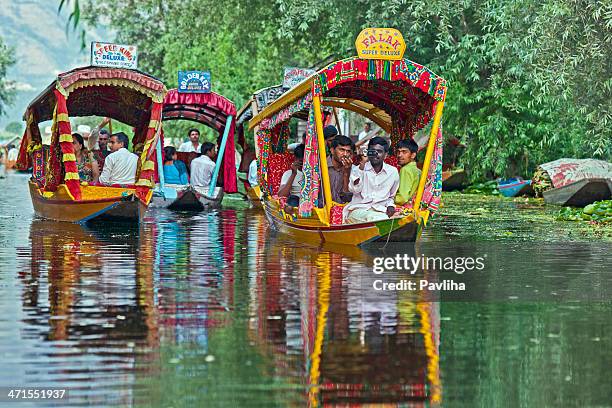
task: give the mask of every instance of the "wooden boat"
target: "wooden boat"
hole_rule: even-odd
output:
[[[159,172],[159,183],[154,192],[154,207],[162,207],[179,210],[189,210],[200,211],[206,208],[219,208],[225,193],[237,193],[235,158],[235,145],[234,140],[236,109],[234,103],[222,96],[213,92],[207,93],[191,93],[181,92],[177,89],[172,89],[165,96],[162,117],[163,121],[178,120],[188,120],[203,124],[218,132],[219,136],[219,150],[210,188],[206,189],[195,186],[178,186],[165,184],[163,172]],[[179,159],[185,162],[189,170],[191,161],[199,154],[178,152]],[[163,161],[161,155],[162,142],[161,138],[158,145],[158,168],[163,168]],[[222,187],[216,184],[221,173]]]
[[[136,70],[101,67],[83,67],[61,74],[39,95],[29,105],[24,116],[27,123],[18,161],[18,168],[25,169],[32,167],[32,176],[29,181],[31,197],[36,215],[51,220],[83,223],[97,218],[137,221],[143,214],[151,199],[154,182],[154,156],[160,125],[162,102],[167,89],[158,79]],[[98,186],[80,182],[74,155],[70,117],[89,116],[93,115],[110,117],[135,128],[135,133],[130,146],[136,146],[139,158],[139,170],[136,176],[136,184],[129,186]],[[38,124],[48,120],[53,120],[51,143],[48,158],[43,156],[41,133]]]
[[[534,196],[534,191],[532,185],[531,180],[524,180],[519,177],[498,181],[498,189],[502,195],[506,197],[525,196]]]
[[[464,169],[456,169],[454,170],[443,171],[442,176],[442,187],[443,191],[452,191],[460,189],[465,186],[466,177],[466,173]]]
[[[250,162],[256,157],[258,149],[257,143],[255,146],[255,152],[251,151],[246,143],[246,139],[244,136],[244,125],[249,121],[259,112],[282,95],[287,90],[280,84],[261,89],[255,92],[237,113],[236,128],[238,135],[238,140],[242,147],[243,152],[240,171],[246,172],[248,176]],[[246,178],[239,178],[245,188],[247,198],[252,208],[263,208],[260,198],[261,191],[258,185],[252,186]]]
[[[547,203],[556,205],[582,207],[592,203],[596,201],[607,200],[611,199],[612,191],[612,179],[604,178],[586,178],[574,182],[561,187],[551,189],[543,192],[543,198]]]
[[[286,233],[296,240],[316,243],[327,242],[352,245],[391,241],[410,242],[417,240],[431,213],[437,210],[441,189],[442,155],[442,137],[439,128],[446,92],[446,81],[425,67],[397,55],[378,58],[378,49],[371,48],[362,54],[366,59],[354,57],[334,62],[320,70],[281,96],[252,118],[248,129],[255,130],[258,147],[259,183],[264,210],[273,228]],[[361,114],[391,134],[392,144],[433,122],[427,147],[423,170],[414,201],[418,206],[404,208],[393,217],[379,221],[345,225],[340,216],[343,206],[332,202],[327,166],[320,166],[326,159],[323,132],[322,106],[343,109]],[[282,200],[275,196],[282,172],[288,168],[283,145],[289,120],[295,116],[308,118],[305,164],[305,178],[299,211],[293,214],[286,213]],[[360,36],[379,30],[391,31],[400,48],[405,49],[400,32],[392,29],[365,29]],[[381,43],[357,40],[356,44],[386,47]],[[319,186],[323,192],[322,208],[317,207]],[[321,183],[316,182],[315,172]]]

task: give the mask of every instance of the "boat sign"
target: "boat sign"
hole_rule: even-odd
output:
[[[292,88],[300,83],[307,78],[315,73],[316,71],[312,69],[308,69],[291,67],[286,67],[284,70],[283,88],[288,89]]]
[[[91,42],[91,66],[97,66],[133,69],[137,69],[137,59],[138,55],[136,46],[116,44],[100,42]]]
[[[211,93],[211,74],[207,71],[178,71],[178,93]]]
[[[356,40],[355,44],[357,49],[358,57],[364,59],[398,60],[403,58],[406,47],[402,34],[399,30],[391,28],[367,28],[362,30]]]

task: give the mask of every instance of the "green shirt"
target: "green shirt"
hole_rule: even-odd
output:
[[[395,197],[395,204],[402,205],[410,201],[417,190],[421,174],[421,170],[417,169],[416,162],[410,162],[402,167],[399,172],[400,180],[399,188]]]

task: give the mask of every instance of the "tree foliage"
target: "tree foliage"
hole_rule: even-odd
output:
[[[462,160],[474,178],[520,174],[527,175],[540,163],[565,156],[610,158],[612,154],[611,113],[612,5],[609,1],[573,0],[527,0],[512,2],[500,0],[459,0],[450,4],[445,0],[414,1],[400,0],[337,0],[325,2],[309,2],[301,0],[210,1],[116,0],[82,1],[81,9],[91,24],[103,15],[117,32],[117,40],[139,45],[141,66],[170,84],[176,82],[177,69],[211,69],[214,89],[240,104],[255,90],[279,82],[283,65],[312,66],[331,54],[340,57],[354,55],[354,39],[361,29],[368,26],[395,27],[402,31],[408,46],[406,57],[426,65],[449,81],[449,92],[445,108],[444,127],[446,134],[456,135],[468,146]]]
[[[0,116],[6,112],[6,106],[12,102],[14,97],[14,89],[13,84],[10,80],[6,79],[8,68],[14,64],[15,62],[12,51],[3,41],[0,36]]]

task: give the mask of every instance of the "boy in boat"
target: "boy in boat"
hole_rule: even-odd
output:
[[[182,143],[179,147],[178,152],[197,152],[201,151],[201,146],[199,142],[200,133],[198,129],[193,128],[188,131],[189,141]]]
[[[209,187],[211,182],[215,167],[215,162],[214,160],[216,155],[214,143],[206,142],[201,145],[201,156],[191,161],[191,178],[190,185],[198,187]]]
[[[399,173],[400,181],[399,188],[395,198],[395,204],[399,205],[403,205],[410,202],[417,190],[421,174],[421,171],[417,168],[415,159],[418,151],[418,147],[417,143],[410,139],[405,139],[398,142],[397,149],[397,153],[398,163],[402,166]]]
[[[293,163],[290,169],[284,172],[281,178],[280,187],[278,193],[278,197],[287,197],[287,206],[294,207],[299,207],[299,196],[300,196],[304,180],[304,175],[302,171],[303,161],[305,148],[303,144],[299,144],[294,150],[295,161]]]
[[[349,137],[342,135],[336,135],[331,142],[331,155],[327,157],[327,163],[332,199],[334,202],[342,204],[351,201],[352,195],[349,190],[349,180],[352,169],[357,167],[352,165],[352,153],[355,146]]]
[[[353,194],[352,200],[343,210],[344,219],[349,223],[356,223],[377,221],[393,216],[395,211],[394,198],[399,187],[399,175],[396,168],[384,162],[389,150],[389,144],[384,138],[374,137],[369,141],[367,154],[368,161],[359,165],[358,169],[351,173],[349,181],[349,189]]]
[[[106,185],[120,184],[121,185],[134,185],[138,162],[138,156],[128,151],[129,143],[128,137],[123,131],[112,135],[109,140],[108,144],[112,153],[106,157],[104,167],[99,178],[99,182]]]

